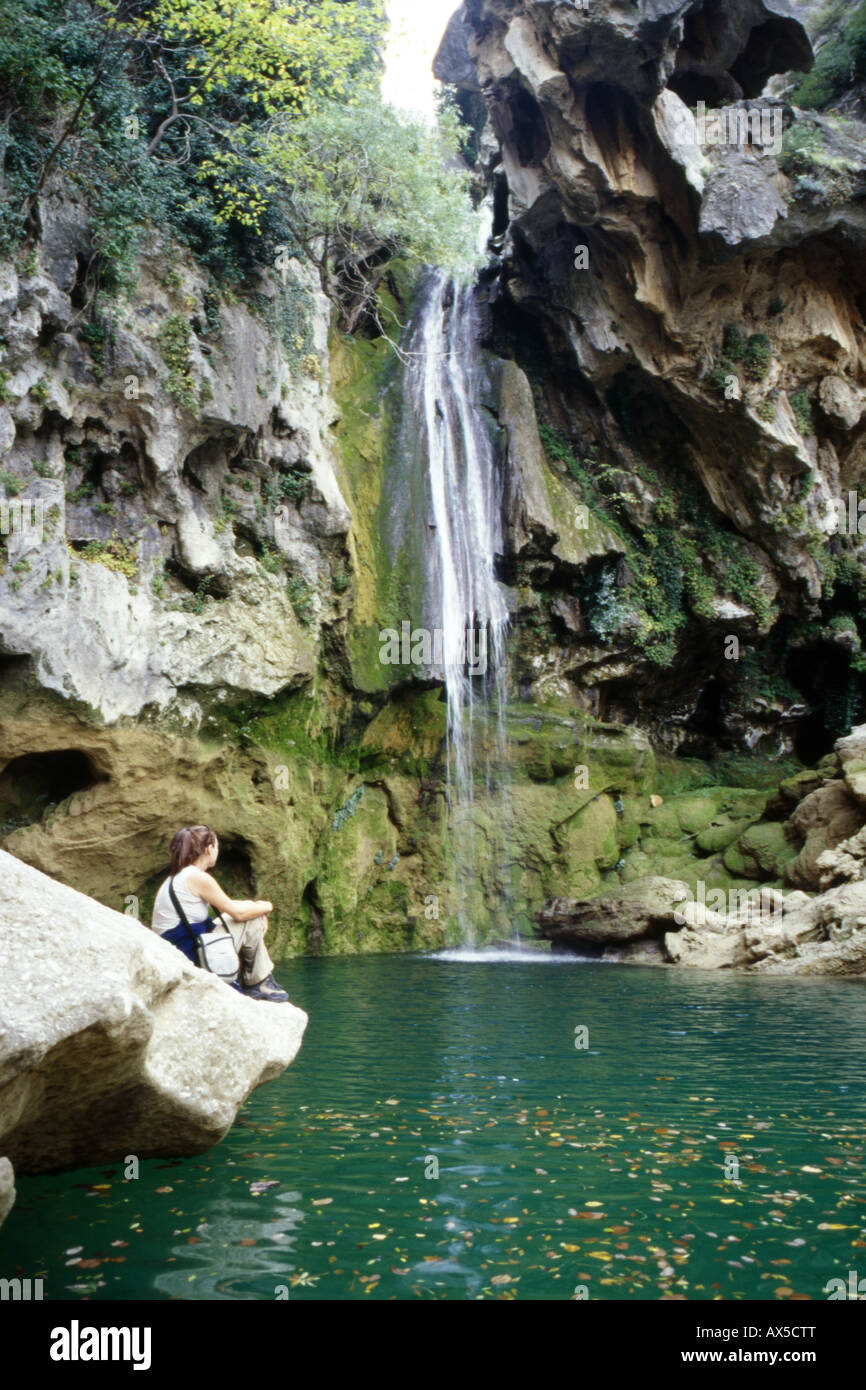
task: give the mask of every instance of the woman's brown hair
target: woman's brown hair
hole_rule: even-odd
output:
[[[171,874],[175,875],[184,868],[194,863],[209,847],[217,842],[217,837],[214,831],[206,825],[180,829],[174,836],[170,844]]]

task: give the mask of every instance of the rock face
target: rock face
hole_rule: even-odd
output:
[[[547,553],[548,671],[594,702],[603,717],[639,722],[663,744],[701,757],[716,740],[765,751],[794,747],[810,702],[836,735],[844,731],[845,690],[859,678],[849,667],[863,640],[855,616],[846,640],[840,613],[848,601],[833,585],[840,560],[860,571],[859,541],[838,537],[838,500],[864,476],[866,350],[859,308],[864,290],[864,129],[854,122],[802,112],[761,95],[772,74],[810,68],[813,54],[796,4],[744,0],[713,5],[686,0],[631,6],[608,0],[583,5],[545,0],[468,0],[451,23],[436,68],[473,113],[481,93],[489,118],[478,153],[494,198],[501,267],[490,293],[492,346],[515,359],[533,379],[546,448],[564,494],[619,538],[574,569]],[[730,635],[754,655],[748,677],[733,673],[723,645]],[[803,625],[782,658],[772,635],[784,616]],[[558,595],[577,595],[580,610],[565,620]]]
[[[192,1154],[212,1146],[224,1136],[251,1090],[280,1074],[297,1055],[308,1019],[293,1005],[272,1006],[248,1000],[188,962],[181,953],[140,924],[56,882],[0,850],[0,1150],[18,1170],[30,1173],[153,1155]],[[9,1190],[9,1168],[0,1172]]]
[[[109,304],[82,336],[76,297],[76,250],[88,242],[87,212],[57,188],[42,201],[42,240],[25,270],[8,261],[0,269],[0,330],[4,341],[0,445],[3,481],[17,503],[39,513],[38,525],[5,528],[0,564],[0,630],[4,657],[27,658],[40,685],[95,711],[108,722],[154,710],[194,729],[205,711],[230,694],[270,696],[309,683],[316,671],[317,637],[347,609],[330,580],[349,564],[349,513],[337,484],[328,436],[334,410],[327,389],[327,339],[330,310],[312,271],[294,260],[285,284],[264,278],[247,301],[219,296],[193,260],[153,241],[140,258],[134,293]],[[295,337],[284,343],[279,330],[290,303],[297,319]]]
[[[437,65],[477,130],[478,177],[493,195],[495,257],[480,279],[485,417],[501,474],[503,553],[493,558],[512,612],[506,754],[494,780],[510,783],[509,882],[494,850],[503,829],[483,791],[476,800],[479,933],[531,929],[533,916],[553,895],[583,902],[654,876],[726,889],[766,883],[812,890],[845,882],[857,858],[862,790],[855,766],[812,778],[817,800],[796,813],[807,789],[783,784],[771,815],[760,760],[796,753],[811,764],[857,716],[864,567],[856,533],[837,534],[837,503],[866,476],[862,129],[773,100],[742,142],[702,141],[698,101],[742,123],[771,73],[810,64],[809,46],[791,5],[771,1],[470,0],[451,22]],[[448,884],[445,703],[424,676],[381,664],[379,633],[420,617],[430,568],[426,460],[413,459],[398,358],[385,338],[329,332],[330,307],[309,264],[252,274],[230,291],[161,232],[143,243],[123,287],[92,296],[86,272],[99,231],[69,185],[46,186],[26,246],[0,266],[0,845],[25,862],[146,921],[175,827],[207,820],[219,833],[228,890],[275,899],[274,956],[441,947],[457,910],[436,885]],[[418,286],[404,266],[387,281],[397,320],[409,319]],[[747,775],[719,767],[717,754],[754,752]],[[479,715],[478,749],[497,760],[501,745]],[[38,526],[7,526],[9,510],[38,517]]]

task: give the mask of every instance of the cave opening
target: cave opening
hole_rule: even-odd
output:
[[[323,935],[322,913],[315,879],[311,880],[304,889],[300,906],[300,913],[305,929],[307,951],[311,955],[317,956],[321,954]]]
[[[810,766],[832,751],[835,742],[849,733],[851,729],[862,717],[864,707],[862,677],[851,668],[849,653],[844,648],[825,642],[821,642],[790,651],[787,676],[802,693],[812,708],[799,724],[794,737],[795,752],[805,765]]]
[[[0,774],[0,836],[5,836],[22,827],[39,823],[49,808],[59,806],[77,792],[86,790],[105,779],[96,769],[89,756],[80,750],[65,749],[25,754],[8,761]]]

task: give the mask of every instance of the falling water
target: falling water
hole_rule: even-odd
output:
[[[442,638],[441,670],[447,693],[449,841],[459,898],[457,913],[463,944],[474,945],[474,924],[480,889],[477,844],[476,785],[484,784],[488,831],[487,861],[491,869],[502,872],[507,807],[504,794],[507,607],[504,592],[494,573],[495,556],[502,553],[502,504],[494,451],[481,404],[485,384],[475,292],[433,272],[410,340],[406,384],[416,435],[427,469],[430,515],[428,525],[432,611]]]

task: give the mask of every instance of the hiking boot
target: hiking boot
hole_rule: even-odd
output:
[[[244,988],[243,992],[246,997],[269,1002],[280,1003],[289,1002],[289,996],[275,981],[273,975],[269,975],[266,979],[254,986]]]

